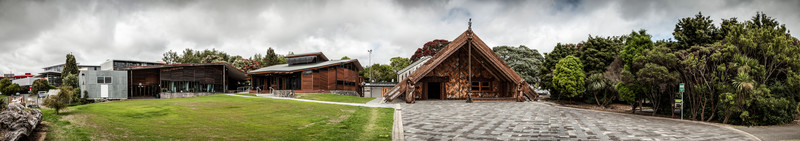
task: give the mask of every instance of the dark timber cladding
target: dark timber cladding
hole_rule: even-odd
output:
[[[502,100],[506,99],[510,100],[523,101],[526,97],[532,99],[538,96],[530,88],[516,72],[515,72],[498,56],[477,36],[473,33],[471,29],[468,29],[421,66],[398,84],[385,96],[385,101],[391,101],[396,98],[409,93],[406,89],[410,85],[414,86],[413,99],[466,99],[471,98],[485,100]]]
[[[320,51],[315,53],[310,53],[287,56],[287,64],[282,64],[270,66],[247,72],[252,82],[250,93],[269,93],[273,90],[294,90],[298,93],[330,93],[335,90],[356,92],[361,94],[360,84],[363,79],[358,75],[358,71],[363,70],[357,59],[343,60],[330,60]]]
[[[129,97],[133,98],[140,97],[157,97],[159,93],[224,93],[236,89],[238,82],[243,81],[246,77],[244,72],[226,63],[193,63],[190,64],[151,65],[149,66],[125,67],[120,69],[128,70],[129,84]]]

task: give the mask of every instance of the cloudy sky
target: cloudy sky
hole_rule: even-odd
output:
[[[800,30],[800,1],[717,1],[713,0],[663,1],[632,0],[628,1],[582,1],[578,0],[558,1],[409,1],[360,0],[350,1],[304,1],[300,0],[266,1],[190,0],[156,1],[105,0],[101,1],[80,0],[76,1],[48,0],[0,0],[0,73],[38,73],[46,66],[63,63],[66,53],[74,53],[80,64],[97,65],[108,59],[124,59],[150,61],[159,61],[163,53],[170,50],[179,52],[187,47],[197,50],[214,48],[231,54],[248,57],[258,53],[264,54],[269,46],[274,48],[278,54],[312,52],[324,52],[330,59],[346,56],[360,60],[365,65],[369,63],[367,50],[373,49],[372,63],[388,63],[391,57],[408,57],[426,42],[435,39],[451,40],[467,29],[467,20],[473,18],[473,30],[490,46],[509,45],[514,46],[523,45],[549,53],[556,43],[575,43],[586,39],[588,35],[613,36],[627,34],[634,30],[645,29],[657,39],[670,39],[672,31],[680,18],[692,16],[699,12],[710,17],[719,25],[720,19],[734,17],[748,19],[760,10],[784,24],[792,31]]]

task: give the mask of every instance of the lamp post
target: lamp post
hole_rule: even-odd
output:
[[[370,68],[369,73],[369,75],[370,81],[374,82],[374,79],[371,77],[373,77],[372,73],[372,69],[373,69],[375,68]],[[371,59],[372,49],[370,49],[368,50],[369,56],[369,65],[372,65],[371,63]],[[367,66],[369,67],[371,66]]]

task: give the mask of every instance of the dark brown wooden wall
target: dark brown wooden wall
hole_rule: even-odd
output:
[[[194,81],[209,84],[223,84],[223,73],[222,66],[195,66],[193,67],[185,67],[165,68],[161,69],[161,77],[160,75],[161,80],[170,81]]]
[[[313,89],[318,90],[323,90],[327,89],[327,85],[329,82],[328,83],[327,69],[320,69],[320,70],[314,73],[313,80]]]
[[[362,80],[355,69],[355,63],[348,63],[348,64],[333,66],[325,68],[321,68],[314,70],[313,69],[311,74],[303,74],[300,71],[301,77],[301,89],[295,91],[301,93],[327,93],[331,90],[350,90],[360,92],[358,84],[360,84]],[[282,80],[287,76],[285,75],[256,74],[250,78],[261,80],[265,86],[263,88],[268,88],[266,80],[271,78],[274,79]],[[356,84],[352,86],[344,85],[337,85],[337,81],[342,81],[351,82]],[[261,91],[264,93],[268,93],[270,91]],[[350,68],[342,67],[349,65]]]
[[[468,76],[469,71],[468,70],[469,63],[467,59],[469,55],[467,51],[467,47],[464,47],[457,51],[426,75],[426,78],[430,77],[439,78],[448,78],[447,82],[443,82],[443,88],[445,91],[444,99],[466,99],[471,88]],[[505,90],[508,85],[514,85],[506,80],[502,80],[496,76],[500,75],[498,70],[495,68],[487,68],[489,65],[485,57],[480,55],[473,50],[472,59],[472,72],[474,76],[472,78],[473,82],[478,81],[492,83],[490,91],[473,92],[473,97],[510,97],[510,94]],[[423,94],[426,81],[421,81],[415,86],[419,86],[416,91],[416,98],[423,99],[427,97],[424,92]]]
[[[159,71],[156,69],[152,69],[148,70],[131,70],[130,73],[130,81],[129,85],[134,86],[132,85],[136,85],[138,86],[140,82],[142,86],[143,85],[157,85],[160,83],[159,78]]]
[[[313,90],[313,73],[309,74],[304,74],[306,73],[301,72],[301,90],[308,91]]]

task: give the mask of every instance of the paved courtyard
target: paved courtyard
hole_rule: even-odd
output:
[[[752,140],[747,134],[727,127],[723,127],[687,121],[682,121],[651,117],[585,110],[551,105],[541,102],[492,102],[466,103],[462,101],[417,101],[417,104],[402,104],[403,108],[402,112],[405,138],[409,140]]]

